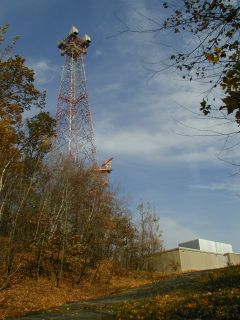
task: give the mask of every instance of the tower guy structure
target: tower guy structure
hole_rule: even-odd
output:
[[[85,164],[96,164],[97,158],[95,140],[92,121],[92,117],[89,104],[84,65],[83,60],[83,56],[86,54],[91,41],[90,37],[85,34],[81,39],[78,35],[78,30],[76,27],[72,27],[67,37],[58,43],[58,47],[65,60],[62,71],[59,96],[58,97],[56,120],[57,120],[57,146],[61,153],[71,155],[76,159],[80,160]]]
[[[107,175],[112,171],[111,167],[113,157],[107,160],[100,166],[97,165],[97,156],[95,140],[92,119],[88,97],[85,72],[83,60],[83,56],[86,54],[91,41],[90,37],[86,34],[81,38],[78,35],[78,29],[73,26],[70,30],[69,34],[66,38],[59,42],[58,46],[61,54],[65,59],[61,77],[60,90],[58,98],[56,119],[57,121],[57,149],[63,154],[70,154],[74,159],[82,161],[85,165],[89,165],[95,167],[95,171],[101,174],[107,181]]]

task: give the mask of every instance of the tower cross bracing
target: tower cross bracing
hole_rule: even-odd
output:
[[[61,153],[66,154],[70,154],[76,159],[80,160],[85,164],[96,164],[97,160],[97,156],[96,149],[91,112],[88,97],[87,86],[83,58],[86,53],[91,41],[90,37],[85,34],[81,39],[78,35],[78,31],[76,27],[72,27],[67,37],[58,43],[58,47],[65,60],[63,65],[60,86],[60,90],[58,98],[56,118],[57,122],[57,146]]]

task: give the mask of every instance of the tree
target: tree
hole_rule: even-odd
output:
[[[156,213],[154,207],[153,208],[149,202],[146,203],[142,202],[137,206],[137,220],[134,228],[128,229],[127,234],[126,241],[124,245],[122,244],[116,253],[117,253],[120,262],[126,269],[142,271],[146,267],[145,263],[149,256],[157,252],[160,252],[164,247],[164,242],[162,232],[160,226],[160,218]]]
[[[25,59],[18,55],[12,56],[12,50],[17,38],[14,38],[8,45],[4,46],[5,35],[8,29],[8,25],[4,25],[0,30],[0,241],[4,244],[1,254],[3,261],[5,261],[5,277],[3,283],[3,288],[7,285],[11,274],[15,272],[21,264],[15,264],[15,258],[25,245],[30,246],[28,241],[31,236],[35,210],[38,205],[41,176],[44,170],[45,164],[43,160],[45,155],[49,152],[55,131],[55,121],[47,112],[41,111],[45,106],[45,93],[40,92],[35,86],[34,81],[34,71],[28,68],[25,63]],[[32,108],[35,108],[36,115],[31,118],[26,118],[26,112]]]
[[[0,106],[0,240],[1,249],[0,254],[0,290],[4,290],[11,282],[12,278],[31,276],[37,279],[43,275],[53,279],[59,288],[64,280],[71,281],[73,285],[79,284],[86,277],[97,279],[101,265],[107,260],[108,265],[112,267],[110,277],[117,264],[132,268],[140,265],[140,259],[160,248],[158,220],[150,206],[141,205],[139,209],[141,213],[141,228],[133,224],[128,211],[118,200],[117,192],[113,192],[95,167],[85,167],[83,163],[75,159],[70,155],[59,155],[55,152],[49,153],[55,132],[55,121],[48,113],[43,111],[45,103],[45,94],[37,90],[34,83],[34,72],[26,66],[24,58],[17,56],[11,56],[10,50],[3,49],[0,61]],[[30,118],[26,118],[26,111],[34,107],[35,115]],[[7,27],[0,29],[0,42],[4,37]]]
[[[240,8],[238,3],[233,1],[213,0],[198,0],[194,1],[184,0],[180,9],[174,9],[174,12],[164,21],[164,29],[173,29],[175,33],[185,32],[186,31],[191,33],[197,41],[197,45],[188,52],[181,52],[171,56],[175,66],[186,74],[182,76],[187,78],[191,81],[194,77],[197,79],[208,79],[210,85],[210,89],[220,86],[224,94],[223,103],[217,107],[220,111],[226,109],[228,114],[235,114],[236,121],[240,126],[240,44],[239,39],[240,17]],[[200,110],[207,116],[210,112],[212,107],[207,98],[203,98]],[[163,3],[165,9],[170,8],[167,2]]]
[[[190,48],[175,48],[169,57],[171,62],[170,67],[175,68],[183,73],[183,78],[190,80],[204,80],[209,83],[209,90],[203,98],[200,104],[200,109],[204,115],[208,115],[212,110],[218,110],[222,114],[222,110],[226,110],[228,115],[233,114],[238,125],[240,125],[240,44],[239,39],[240,17],[240,10],[239,1],[223,0],[183,0],[179,1],[172,1],[162,2],[163,7],[166,11],[167,18],[163,21],[157,21],[148,17],[144,17],[152,23],[153,27],[148,29],[140,30],[125,25],[125,29],[121,32],[133,31],[132,32],[158,33],[166,31],[175,33],[176,35],[183,34],[187,36],[190,35],[194,40],[195,45]],[[219,87],[223,94],[222,103],[215,105],[215,96],[212,97],[213,101],[210,101],[210,93],[213,89]]]
[[[141,202],[137,208],[139,214],[138,233],[138,243],[137,243],[139,259],[139,264],[138,269],[143,269],[145,261],[148,256],[160,251],[163,249],[163,243],[162,232],[160,229],[160,219],[155,212],[155,210],[149,203],[145,203]]]
[[[49,113],[42,112],[31,119],[24,120],[23,117],[24,112],[34,107],[41,111],[45,106],[45,93],[37,90],[34,84],[34,71],[28,68],[25,64],[25,59],[19,55],[11,56],[11,51],[12,47],[16,41],[16,37],[8,46],[4,47],[4,36],[8,29],[8,25],[4,25],[0,30],[0,152],[0,192],[2,191],[6,170],[21,165],[23,158],[23,153],[28,154],[35,152],[35,157],[41,157],[49,151],[50,142],[47,147],[43,140],[51,139],[54,133],[55,120],[50,117]]]

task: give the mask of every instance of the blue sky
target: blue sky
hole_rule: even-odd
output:
[[[240,217],[239,213],[240,195],[239,175],[233,175],[237,168],[219,160],[219,156],[229,160],[237,161],[238,153],[237,148],[231,149],[223,155],[221,151],[225,140],[223,136],[200,136],[207,129],[223,132],[239,130],[234,124],[211,119],[206,119],[192,112],[198,112],[199,101],[205,88],[203,84],[184,82],[175,70],[166,70],[153,77],[149,69],[156,70],[160,66],[155,62],[163,60],[169,52],[168,44],[183,48],[191,46],[194,42],[193,38],[185,36],[178,38],[168,35],[126,33],[111,37],[123,29],[121,21],[134,27],[149,27],[152,23],[142,16],[146,16],[159,20],[163,19],[164,12],[158,0],[74,0],[70,1],[56,0],[0,0],[0,23],[10,22],[9,37],[18,34],[21,38],[16,46],[16,52],[26,57],[28,65],[35,69],[38,88],[47,89],[48,99],[48,109],[54,116],[61,73],[62,59],[57,48],[57,42],[66,36],[71,26],[76,24],[82,36],[85,32],[91,36],[92,42],[85,63],[90,101],[96,135],[97,147],[100,161],[114,156],[111,181],[115,186],[119,186],[125,196],[130,199],[129,205],[133,213],[139,201],[149,201],[155,208],[160,218],[166,247],[171,248],[184,241],[200,238],[231,243],[235,251],[240,251],[239,234]]]

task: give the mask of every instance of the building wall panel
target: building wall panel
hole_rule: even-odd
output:
[[[148,257],[145,265],[145,269],[149,271],[162,272],[180,272],[181,270],[180,257],[178,248],[174,249],[158,253]]]
[[[197,270],[205,270],[210,269],[221,268],[226,266],[226,260],[224,257],[224,255],[215,253],[205,252],[195,250],[187,249],[180,248],[180,253],[181,269],[182,271]]]
[[[228,264],[231,265],[240,265],[240,254],[234,253],[228,253],[224,255],[227,256]]]

